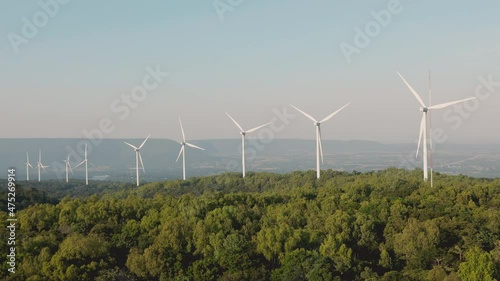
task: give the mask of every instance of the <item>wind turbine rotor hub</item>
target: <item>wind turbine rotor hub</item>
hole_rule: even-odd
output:
[[[421,106],[420,111],[424,112],[428,112],[428,108],[426,107],[422,107]]]
[[[321,123],[319,122],[315,122],[314,125],[319,127]]]
[[[245,136],[246,134],[246,132],[240,132],[241,135]]]

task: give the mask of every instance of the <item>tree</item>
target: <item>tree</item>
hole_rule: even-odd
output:
[[[420,222],[413,218],[410,218],[407,223],[403,231],[395,236],[394,247],[395,245],[394,252],[405,259],[409,268],[414,269],[424,269],[434,258],[436,251],[436,246],[439,241],[439,230],[435,222],[431,221]]]
[[[475,246],[466,251],[465,256],[465,262],[460,263],[458,274],[460,278],[464,281],[496,281],[493,275],[495,267],[492,256],[477,246]]]

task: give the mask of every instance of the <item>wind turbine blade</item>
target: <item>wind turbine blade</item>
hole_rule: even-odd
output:
[[[143,172],[144,174],[145,172],[145,170],[141,154],[139,151],[138,154],[141,165]]]
[[[88,162],[91,166],[97,169],[99,168],[91,162]]]
[[[150,133],[147,137],[139,147],[138,149],[141,149],[144,145],[151,135]]]
[[[45,168],[51,167],[49,166],[45,166],[41,165],[41,168],[45,171],[47,170]]]
[[[73,168],[75,168],[75,169],[84,163],[85,163],[85,160],[84,160]]]
[[[182,137],[183,142],[186,142],[185,136],[185,132],[184,132],[182,123],[180,118],[179,116],[179,121],[181,129]]]
[[[41,163],[41,150],[39,150],[39,163]]]
[[[421,98],[418,94],[409,84],[399,72],[397,72],[399,76],[400,76],[403,81],[407,86],[422,106],[422,107],[426,107],[425,104]]]
[[[259,129],[268,125],[272,123],[270,122],[265,124],[264,124],[260,126],[254,128],[247,131],[246,132],[246,133],[250,133],[258,130]]]
[[[420,146],[423,134],[425,127],[425,114],[423,114],[422,117],[421,121],[420,130],[418,141],[417,149],[416,154],[416,158],[418,157]]]
[[[308,118],[314,122],[318,122],[317,120],[312,117],[312,116],[308,114],[296,107],[292,105],[289,105],[301,113]]]
[[[431,106],[427,109],[439,109],[443,108],[456,104],[471,100],[476,99],[477,99],[476,97],[472,97],[470,98],[469,98],[461,100],[445,103],[440,104],[432,106]]]
[[[185,144],[189,146],[190,146],[190,147],[202,150],[204,150],[204,149],[198,146],[188,143]]]
[[[27,163],[28,166],[32,168],[34,167],[29,163]]]
[[[227,115],[234,123],[240,130],[242,132],[244,132],[243,128],[226,112]]]
[[[26,150],[27,162],[27,163],[31,162],[29,160],[29,155],[27,151]]]
[[[338,110],[334,112],[328,116],[326,117],[322,120],[319,122],[322,123],[328,121],[330,119],[346,107],[350,105],[350,102]]]
[[[129,143],[125,142],[123,142],[134,149],[136,149],[138,148],[133,145]]]
[[[322,164],[324,162],[323,155],[322,140],[321,131],[321,127],[319,126],[318,128],[319,132],[318,136],[319,148],[321,160]]]
[[[183,151],[185,146],[183,145],[182,144],[180,151],[176,160],[177,163]]]
[[[68,166],[70,170],[71,174],[73,174],[73,171],[71,166],[69,162],[68,161]]]
[[[88,152],[87,148],[87,144],[88,145],[86,142],[85,147],[85,159],[87,159],[88,154],[87,150]]]

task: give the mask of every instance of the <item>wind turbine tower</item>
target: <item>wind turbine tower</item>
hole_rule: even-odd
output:
[[[431,112],[432,110],[445,108],[456,104],[465,102],[471,100],[476,99],[476,97],[473,97],[456,101],[448,102],[430,106],[426,106],[422,99],[399,72],[397,72],[400,77],[412,93],[419,103],[421,105],[420,110],[422,114],[417,148],[416,155],[417,158],[419,153],[421,143],[423,138],[423,174],[424,181],[428,181],[428,165],[427,142],[427,114]]]
[[[144,145],[150,136],[152,134],[149,134],[139,147],[137,147],[129,143],[125,142],[123,142],[132,148],[133,148],[136,153],[136,177],[137,185],[138,187],[140,182],[139,177],[139,161],[140,161],[143,172],[145,173],[145,171],[142,158],[140,152],[140,150]]]
[[[245,155],[245,137],[247,133],[251,133],[257,131],[257,130],[270,124],[272,124],[270,122],[265,124],[246,131],[226,112],[227,116],[231,119],[238,128],[240,131],[242,143],[242,176],[244,179],[246,171],[245,162],[246,164]]]
[[[30,166],[32,169],[33,167],[30,163],[29,159],[29,155],[27,151],[26,152],[27,162],[25,163],[26,165],[26,180],[29,181],[29,170]]]
[[[351,103],[349,103],[344,106],[326,117],[320,121],[318,121],[310,115],[296,107],[292,105],[290,106],[292,107],[299,112],[312,121],[313,121],[316,128],[316,161],[317,177],[319,180],[320,176],[320,160],[321,158],[321,163],[323,163],[323,152],[322,145],[321,128],[321,124],[329,120],[338,113],[350,104]]]
[[[86,183],[87,186],[88,184],[88,166],[89,162],[88,159],[88,155],[87,142],[85,145],[84,160],[76,166],[74,167],[75,169],[80,166],[80,165],[85,164]],[[90,164],[94,165],[91,163],[90,163]],[[69,157],[68,158],[69,160]]]
[[[182,153],[183,159],[183,180],[186,180],[186,146],[187,146],[201,150],[205,150],[204,149],[200,147],[193,144],[187,142],[186,140],[184,131],[182,123],[180,118],[179,117],[179,121],[181,129],[182,137],[181,148],[178,156],[176,160],[176,162],[178,161]]]
[[[41,179],[41,175],[40,177],[41,171],[42,168],[45,172],[45,168],[49,167],[51,166],[44,166],[41,161],[41,150],[39,150],[39,161],[37,162],[38,174],[38,180],[40,183]]]
[[[70,164],[70,157],[72,156],[68,155],[67,159],[62,161],[66,162],[65,163],[66,178],[66,182],[69,182],[69,172],[70,170],[72,174],[73,172],[73,171]]]

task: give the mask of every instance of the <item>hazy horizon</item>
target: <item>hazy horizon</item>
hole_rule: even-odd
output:
[[[125,1],[70,1],[66,4],[45,0],[41,3],[59,3],[57,10],[43,7],[38,1],[4,2],[0,5],[0,60],[0,82],[5,100],[0,109],[9,126],[0,133],[0,138],[85,138],[84,131],[97,130],[104,119],[109,130],[102,137],[111,139],[134,138],[141,139],[151,132],[153,138],[180,140],[178,117],[182,118],[187,139],[237,139],[240,132],[223,112],[228,112],[246,129],[275,120],[274,139],[314,139],[313,123],[292,109],[288,104],[293,104],[319,120],[351,101],[350,106],[322,126],[323,140],[368,140],[386,143],[411,143],[416,141],[421,117],[420,105],[395,72],[400,71],[426,103],[428,99],[428,70],[432,76],[433,104],[478,96],[477,104],[471,103],[466,107],[445,109],[433,112],[433,127],[445,134],[445,143],[496,143],[500,141],[500,129],[494,125],[500,111],[500,46],[498,10],[500,3],[490,0],[481,3],[449,1],[373,1],[366,3],[323,1],[313,4],[300,1],[242,1],[222,13],[214,5],[217,1],[155,1],[144,3]],[[154,86],[138,101],[127,102],[122,99],[146,81]],[[368,37],[367,46],[355,44],[360,29]],[[358,51],[348,56],[342,51],[347,43]],[[375,21],[379,25],[371,37],[365,33]],[[36,24],[41,13],[49,14],[44,25]],[[38,30],[32,34],[26,33],[26,20]],[[377,20],[391,10],[389,18]],[[284,121],[280,116],[286,112],[290,117]]]

